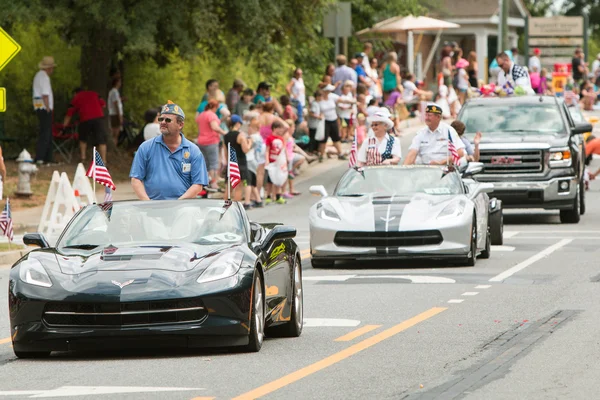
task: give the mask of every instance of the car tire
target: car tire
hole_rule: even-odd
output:
[[[294,270],[292,286],[292,299],[290,316],[290,320],[284,324],[275,326],[268,329],[267,332],[268,336],[273,337],[299,337],[301,334],[303,326],[303,299],[302,276],[301,261],[298,257]]]
[[[480,258],[485,259],[489,259],[491,255],[491,230],[489,224],[488,226],[486,236],[486,242],[484,250],[483,249],[480,255]]]
[[[580,188],[580,215],[584,215],[586,210],[585,197],[585,183],[583,177],[582,179],[579,186]]]
[[[490,222],[491,245],[503,245],[503,217],[502,202],[498,200],[499,206],[499,210],[489,215]]]
[[[36,351],[32,352],[17,350],[13,350],[15,355],[19,358],[22,359],[35,359],[48,358],[52,352],[48,351]]]
[[[573,224],[579,223],[580,219],[580,208],[581,188],[579,184],[577,186],[575,199],[573,201],[573,208],[569,210],[560,210],[560,219],[561,223],[575,223]]]
[[[473,218],[470,235],[470,250],[467,256],[465,263],[468,266],[475,266],[476,262],[477,254],[477,231],[476,218],[474,214]]]
[[[250,328],[249,343],[241,348],[243,352],[259,352],[264,341],[265,310],[264,303],[264,293],[262,281],[260,273],[257,270],[255,273],[252,292],[252,307]]]
[[[316,269],[321,268],[333,268],[336,261],[328,259],[311,258],[311,263],[312,267]]]

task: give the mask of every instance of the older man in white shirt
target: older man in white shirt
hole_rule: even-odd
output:
[[[54,58],[46,55],[38,65],[39,69],[34,78],[33,83],[33,106],[38,118],[40,127],[36,151],[35,161],[39,164],[52,162],[52,121],[54,106],[53,93],[50,78],[56,66]]]

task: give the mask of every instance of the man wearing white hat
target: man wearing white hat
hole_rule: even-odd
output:
[[[50,79],[56,65],[52,56],[45,56],[38,65],[39,69],[33,80],[33,106],[38,118],[40,128],[36,151],[35,161],[39,164],[44,162],[48,163],[52,163],[52,118],[54,106],[52,89]]]
[[[464,157],[464,145],[454,128],[442,121],[442,109],[439,104],[431,103],[426,106],[425,122],[427,126],[421,129],[413,139],[404,163],[406,165],[410,165],[414,164],[419,156],[421,164],[439,165],[452,164],[452,156],[450,150],[450,144],[449,140],[451,140],[458,154],[458,158]]]
[[[401,151],[400,140],[388,134],[388,130],[392,129],[394,124],[390,117],[392,116],[387,108],[383,107],[367,118],[367,122],[374,133],[364,142],[358,152],[357,161],[357,166],[372,165],[395,165],[399,163],[401,159]]]

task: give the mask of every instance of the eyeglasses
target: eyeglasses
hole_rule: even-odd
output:
[[[167,123],[171,123],[173,120],[171,118],[159,117],[158,120],[159,122],[163,122],[163,121]]]

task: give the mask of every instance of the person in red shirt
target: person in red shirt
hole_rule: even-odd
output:
[[[289,128],[288,124],[282,121],[275,120],[271,126],[272,134],[267,137],[265,141],[266,149],[266,159],[265,168],[268,170],[267,166],[272,163],[278,163],[279,156],[282,152],[286,158],[284,165],[287,167],[288,163],[285,148],[284,135]],[[270,197],[266,195],[265,203],[268,204],[272,201],[279,204],[284,204],[287,202],[281,196],[282,189],[287,181],[280,186],[273,184],[268,174],[267,177],[267,193],[270,193]]]
[[[73,115],[78,113],[79,117],[79,126],[78,131],[81,162],[85,164],[86,158],[87,144],[97,146],[103,161],[107,162],[106,154],[107,132],[103,109],[107,106],[105,102],[97,92],[84,90],[80,88],[77,88],[64,120],[63,126],[68,126]]]

